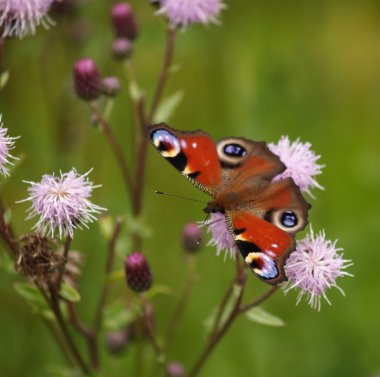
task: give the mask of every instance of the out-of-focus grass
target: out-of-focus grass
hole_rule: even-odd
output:
[[[343,298],[336,290],[328,294],[334,306],[324,304],[319,314],[303,303],[296,307],[294,294],[275,296],[264,306],[287,321],[286,328],[268,328],[240,319],[206,365],[203,375],[235,376],[376,376],[380,371],[379,276],[380,254],[377,249],[380,242],[379,198],[380,182],[380,9],[377,1],[313,2],[291,1],[286,2],[234,0],[223,13],[221,26],[193,27],[179,34],[175,60],[181,67],[171,78],[167,93],[184,88],[186,97],[170,124],[185,129],[201,128],[217,137],[235,135],[260,140],[274,141],[284,134],[311,142],[326,167],[319,181],[327,190],[317,192],[309,218],[315,230],[325,229],[329,238],[337,239],[355,265],[349,269],[356,277],[342,279],[340,283],[347,297]],[[81,173],[93,167],[92,180],[103,185],[95,194],[94,201],[108,208],[112,216],[129,210],[115,162],[100,134],[89,125],[89,110],[72,94],[71,67],[77,58],[87,56],[95,57],[103,74],[122,74],[122,67],[110,58],[109,51],[112,38],[106,6],[103,2],[85,2],[72,20],[56,16],[57,26],[48,31],[39,30],[37,36],[11,41],[6,45],[5,62],[11,73],[9,84],[0,94],[0,111],[11,135],[21,135],[15,154],[26,153],[25,159],[2,189],[5,202],[12,207],[14,221],[20,232],[28,232],[32,223],[23,221],[25,206],[14,202],[26,196],[26,186],[21,180],[38,180],[43,173],[69,169],[74,165]],[[156,281],[173,287],[177,296],[184,281],[184,269],[179,237],[182,225],[188,221],[202,219],[201,206],[154,196],[154,188],[194,197],[204,197],[154,152],[150,151],[145,192],[146,219],[154,230],[153,236],[145,242],[144,250],[151,262]],[[58,350],[41,322],[15,293],[11,283],[16,279],[1,273],[0,278],[1,313],[0,318],[0,376],[48,376],[45,365],[63,363]],[[199,279],[170,358],[192,363],[204,342],[202,324],[233,275],[233,263],[215,257],[213,248],[205,248],[199,255]],[[161,28],[152,17],[152,10],[145,2],[132,1],[140,21],[141,36],[136,43],[136,67],[143,86],[151,93],[160,66],[164,40]],[[78,232],[73,246],[85,252],[86,262],[80,283],[83,299],[79,308],[85,319],[90,319],[101,282],[105,243],[98,234],[97,224],[88,231]],[[112,123],[128,154],[130,118],[125,80],[124,91],[116,100]],[[156,300],[157,328],[167,325],[174,303],[173,296]],[[122,361],[108,362],[106,375],[124,375],[129,370],[126,364],[133,354],[131,349]],[[263,284],[251,276],[247,297],[253,297],[263,290]],[[71,38],[73,24],[87,31],[80,40]]]

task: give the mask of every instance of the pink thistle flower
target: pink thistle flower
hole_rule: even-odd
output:
[[[76,227],[82,229],[82,225],[88,228],[87,224],[96,220],[95,214],[98,214],[106,209],[89,202],[93,189],[101,186],[94,186],[92,182],[87,177],[91,170],[82,175],[78,174],[74,168],[66,174],[61,172],[60,177],[47,174],[43,176],[40,182],[24,182],[32,185],[28,189],[30,196],[20,202],[30,201],[32,202],[27,219],[31,219],[39,215],[39,219],[33,228],[45,235],[50,235],[53,237],[57,228],[60,237],[69,235],[72,239]]]
[[[315,154],[311,149],[311,143],[302,143],[298,138],[295,142],[291,142],[287,136],[282,136],[277,145],[273,143],[268,144],[268,148],[275,154],[280,157],[281,160],[285,165],[287,169],[282,173],[275,177],[273,181],[276,181],[291,177],[299,188],[313,197],[310,191],[311,188],[325,189],[315,180],[315,176],[321,174],[324,165],[316,164],[320,157],[321,156]]]
[[[3,127],[2,118],[2,114],[0,114],[0,172],[5,176],[9,176],[9,170],[5,165],[10,164],[8,165],[13,165],[13,163],[9,160],[12,159],[17,160],[17,158],[12,156],[9,152],[10,150],[14,148],[14,144],[16,139],[18,139],[18,137],[11,137],[7,136],[7,133],[8,129]]]
[[[46,28],[53,24],[53,21],[48,17],[47,13],[54,0],[0,0],[0,30],[2,30],[2,37],[17,37],[21,38],[29,34],[35,34],[36,28],[41,24]]]
[[[343,276],[354,276],[343,270],[352,265],[350,260],[343,259],[343,254],[338,252],[344,250],[336,247],[336,241],[325,240],[325,234],[323,231],[315,236],[311,228],[311,233],[304,239],[297,242],[296,250],[290,254],[284,267],[286,275],[289,281],[285,288],[285,293],[294,288],[299,288],[297,300],[297,305],[305,294],[308,298],[308,302],[312,308],[320,310],[322,297],[331,305],[326,293],[326,289],[335,287],[344,295],[343,291],[336,283],[337,278]]]
[[[238,250],[236,246],[235,241],[227,225],[225,215],[220,213],[213,213],[210,215],[210,219],[205,222],[204,225],[207,226],[207,230],[211,235],[211,240],[207,243],[217,248],[216,255],[219,256],[223,250],[225,254],[224,260],[225,258],[226,260],[228,253],[233,260]]]
[[[221,0],[161,0],[161,6],[157,14],[165,14],[168,18],[171,24],[178,26],[187,26],[194,23],[198,23],[207,24],[211,22],[217,22],[217,17],[222,9],[225,7]]]

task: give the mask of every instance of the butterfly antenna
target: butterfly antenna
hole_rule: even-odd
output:
[[[203,204],[207,204],[207,203],[196,199],[184,197],[182,196],[170,193],[168,193],[161,191],[155,190],[155,193],[160,195],[164,195],[172,197],[186,200],[196,202]]]

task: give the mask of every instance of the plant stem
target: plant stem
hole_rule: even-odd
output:
[[[175,309],[172,317],[167,329],[166,334],[166,348],[168,349],[171,341],[174,336],[187,305],[190,298],[194,283],[196,281],[195,274],[195,265],[196,259],[195,255],[186,255],[187,276],[184,288],[179,301]]]
[[[121,218],[117,218],[115,224],[114,229],[108,244],[108,250],[105,269],[105,274],[102,292],[99,300],[95,315],[94,324],[94,330],[97,334],[101,330],[103,318],[104,307],[106,303],[108,295],[109,289],[109,285],[107,279],[112,272],[115,253],[115,248],[116,242],[121,230],[122,222]]]
[[[217,331],[222,317],[224,311],[227,303],[230,298],[232,294],[236,279],[234,278],[231,282],[223,298],[219,307],[217,315],[215,319],[214,325],[212,330],[210,333],[210,337],[213,337]]]
[[[0,37],[0,75],[2,74],[3,70],[3,65],[4,49],[4,43],[5,43],[4,39]]]
[[[272,287],[250,303],[240,308],[240,313],[244,313],[252,308],[256,307],[273,295],[279,288],[279,286],[277,285]]]
[[[71,236],[68,235],[66,238],[64,245],[63,256],[63,262],[61,267],[60,268],[59,273],[56,284],[56,291],[58,295],[59,293],[60,287],[62,283],[63,278],[66,265],[68,258],[69,253],[72,240]]]
[[[133,189],[133,185],[130,173],[124,156],[120,146],[111,128],[107,119],[100,115],[98,109],[93,105],[92,110],[96,116],[101,126],[103,132],[109,144],[117,162],[119,166],[127,192],[131,199],[133,199],[132,197]]]
[[[148,118],[149,124],[153,119],[161,99],[167,80],[173,56],[176,31],[177,29],[169,27],[167,30],[167,44],[162,69],[153,99],[151,109]]]
[[[146,332],[158,358],[161,359],[164,355],[163,351],[161,347],[158,343],[155,335],[153,330],[151,321],[147,314],[148,310],[148,304],[145,298],[144,294],[140,294],[141,302],[142,302],[143,312],[142,316],[143,322]]]
[[[272,287],[260,296],[245,306],[241,306],[245,283],[244,270],[238,269],[237,275],[234,281],[236,285],[239,281],[240,290],[239,295],[236,300],[233,308],[227,319],[219,329],[216,324],[214,326],[214,330],[211,334],[205,348],[186,377],[193,377],[197,376],[213,351],[218,343],[220,342],[237,317],[250,309],[259,305],[273,295],[277,291],[279,287],[277,286]],[[225,307],[227,301],[231,294],[230,291],[231,287],[229,287],[223,299],[220,308]],[[216,322],[221,320],[217,318]],[[223,309],[219,311],[223,313]]]
[[[210,337],[207,344],[205,348],[189,373],[187,377],[193,377],[197,376],[207,360],[215,348],[215,347],[223,337],[227,331],[233,323],[235,319],[239,314],[239,310],[243,295],[244,291],[245,281],[244,284],[240,286],[240,291],[238,296],[235,302],[235,304],[230,314],[225,322],[220,329],[217,330],[216,333],[211,336]]]
[[[93,370],[99,370],[99,361],[97,340],[96,333],[80,321],[80,320],[77,314],[75,304],[72,302],[67,302],[68,313],[70,321],[76,330],[83,335],[87,342],[89,353],[90,365]]]
[[[50,286],[51,300],[49,300],[58,325],[76,363],[81,370],[84,375],[90,375],[90,371],[83,359],[72,338],[67,328],[64,318],[63,318],[59,302],[59,297],[56,290],[56,287]]]
[[[12,259],[16,259],[19,253],[18,247],[16,243],[14,241],[14,233],[11,226],[5,223],[4,217],[5,211],[2,203],[0,199],[0,235],[7,247],[8,247],[7,250],[9,254]]]
[[[153,120],[164,91],[173,57],[175,41],[176,30],[172,28],[167,28],[167,41],[163,64],[154,95],[151,108],[147,117],[145,114],[145,104],[144,97],[141,97],[137,104],[137,112],[139,117],[141,133],[141,136],[135,163],[135,174],[132,204],[133,202],[133,216],[138,217],[142,210],[142,199],[143,189],[146,158],[147,152],[148,140],[146,128]],[[133,243],[135,250],[141,247],[142,238],[134,235]]]

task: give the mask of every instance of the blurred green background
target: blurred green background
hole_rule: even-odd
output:
[[[218,137],[242,136],[256,140],[276,141],[284,134],[310,142],[326,167],[319,181],[327,190],[315,192],[310,219],[315,230],[325,229],[328,238],[339,239],[338,246],[345,248],[345,257],[355,262],[349,271],[356,276],[338,281],[346,293],[345,299],[337,290],[328,293],[332,306],[324,302],[320,312],[314,311],[304,302],[295,307],[295,294],[276,294],[264,307],[286,321],[285,328],[264,327],[241,318],[232,328],[211,358],[201,376],[293,376],[378,376],[380,372],[380,304],[379,300],[380,232],[380,4],[377,0],[311,1],[232,0],[223,12],[220,26],[192,27],[178,35],[175,59],[180,68],[171,77],[166,94],[183,89],[186,96],[171,121],[172,126],[186,130],[200,128]],[[14,222],[20,234],[28,231],[34,222],[24,222],[25,204],[14,204],[27,195],[24,180],[39,180],[43,173],[65,171],[74,166],[82,173],[94,166],[91,179],[103,185],[94,195],[94,202],[108,208],[111,215],[128,213],[129,206],[115,161],[100,133],[89,125],[89,108],[73,95],[71,74],[73,63],[82,56],[90,56],[96,60],[102,74],[123,76],[123,67],[109,56],[113,37],[108,14],[112,2],[82,1],[75,12],[65,15],[53,15],[57,25],[48,31],[40,29],[35,37],[8,41],[5,47],[5,68],[10,70],[10,82],[0,94],[0,112],[11,136],[21,135],[14,153],[25,156],[23,162],[2,186],[3,201],[12,208]],[[189,202],[156,196],[153,190],[158,189],[200,199],[208,200],[185,180],[151,148],[149,153],[145,199],[145,219],[155,232],[144,244],[144,252],[149,257],[156,282],[173,287],[173,295],[156,298],[156,322],[159,333],[168,324],[174,305],[184,283],[183,252],[179,243],[181,228],[187,221],[203,220],[202,207]],[[0,272],[0,376],[50,376],[46,366],[65,365],[58,349],[40,320],[15,292],[12,285],[18,278]],[[203,322],[220,299],[234,272],[233,263],[216,257],[214,248],[206,247],[198,256],[198,281],[170,357],[190,365],[196,358],[204,341]],[[146,1],[132,2],[139,19],[141,34],[135,46],[135,62],[139,80],[150,98],[160,68],[165,36]],[[86,261],[80,283],[83,299],[78,308],[86,320],[90,320],[101,284],[106,246],[95,223],[90,229],[76,234],[73,247],[84,252]],[[124,89],[116,101],[111,123],[123,144],[126,154],[130,154],[130,119],[126,78],[122,78]],[[131,348],[124,356],[107,361],[104,376],[132,375],[128,366],[134,356]],[[246,297],[254,297],[267,287],[252,276],[249,281]],[[128,291],[121,282],[118,292]]]

